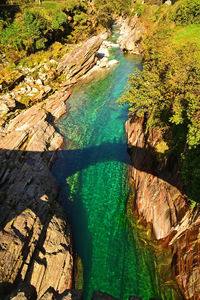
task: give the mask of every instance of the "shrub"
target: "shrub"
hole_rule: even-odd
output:
[[[187,25],[188,24],[195,24],[200,23],[200,0],[185,0],[181,2],[180,3],[178,7],[172,17],[172,18],[176,23],[181,24]]]
[[[186,191],[191,200],[198,202],[200,202],[200,183],[199,185],[200,177],[200,147],[198,147],[198,148],[190,150],[185,154],[182,156],[183,160],[182,174],[184,181],[186,189]]]

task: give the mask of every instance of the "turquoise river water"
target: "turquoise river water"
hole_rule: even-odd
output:
[[[75,88],[68,102],[70,106],[69,113],[58,122],[59,131],[65,136],[65,145],[53,167],[53,172],[61,186],[61,197],[69,220],[71,224],[76,250],[83,264],[83,282],[84,299],[90,300],[93,290],[100,290],[120,299],[127,299],[131,295],[136,295],[145,300],[154,297],[160,297],[160,281],[155,269],[154,254],[138,240],[137,233],[130,229],[127,223],[126,207],[129,191],[127,180],[127,168],[129,161],[129,157],[127,153],[126,141],[124,129],[124,123],[128,116],[128,108],[124,106],[119,106],[116,100],[124,90],[128,74],[141,67],[140,60],[136,57],[129,55],[123,55],[120,49],[114,48],[111,51],[112,58],[119,60],[119,64],[114,67],[111,72],[107,72],[88,83],[83,83]]]

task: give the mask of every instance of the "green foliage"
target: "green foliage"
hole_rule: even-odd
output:
[[[110,27],[112,23],[112,20],[113,6],[112,2],[110,2],[106,0],[95,0],[94,2],[95,8],[95,12],[97,15],[98,21],[105,27]]]
[[[184,25],[191,24],[195,24],[200,23],[200,0],[182,0],[184,1],[180,1],[180,3],[174,14],[172,14],[172,18],[176,23],[181,24],[186,24]]]
[[[13,23],[8,24],[0,33],[0,44],[11,47],[18,50],[26,49],[28,53],[34,52],[38,50],[45,49],[47,44],[51,37],[55,32],[60,30],[63,31],[64,27],[68,26],[67,15],[62,11],[58,9],[51,10],[41,10],[40,7],[34,7],[30,8],[26,8],[23,12],[22,16],[20,16],[13,21]]]
[[[116,15],[126,14],[130,14],[131,10],[132,2],[131,0],[94,0],[94,3],[95,13],[99,22],[105,27],[110,27],[113,21],[113,17]]]
[[[137,7],[137,15],[139,18],[142,14],[144,9],[144,7],[145,6],[141,5]]]
[[[178,2],[175,6],[167,7],[161,7],[151,14],[151,10],[147,5],[145,9],[148,13],[148,22],[151,22],[151,31],[148,32],[145,40],[143,46],[145,57],[142,71],[138,70],[130,76],[127,88],[125,92],[121,97],[120,102],[130,104],[130,112],[139,116],[148,116],[147,129],[154,127],[159,127],[163,134],[164,140],[168,148],[163,148],[164,143],[158,147],[159,152],[163,152],[167,151],[166,155],[173,153],[179,158],[182,158],[183,165],[182,172],[187,194],[192,201],[199,202],[200,184],[200,93],[200,68],[199,25],[193,23],[198,23],[200,14],[199,9],[200,0],[194,1],[184,0]],[[189,24],[185,27],[181,27],[180,24]],[[178,26],[172,22],[172,16]],[[155,18],[152,17],[156,14]]]
[[[174,37],[174,41],[180,44],[184,44],[188,42],[195,42],[199,47],[200,49],[200,24],[191,24],[179,30],[175,36]]]
[[[195,45],[190,45],[179,48],[172,48],[168,46],[163,47],[163,44],[161,49],[151,49],[151,51],[146,57],[143,67],[143,71],[138,71],[130,76],[128,90],[121,96],[121,103],[129,103],[131,112],[137,113],[138,116],[143,116],[145,113],[151,115],[149,126],[169,126],[170,123],[176,125],[183,124],[187,133],[187,139],[185,142],[191,147],[200,144],[200,79],[200,52]]]
[[[200,202],[200,186],[199,182],[200,176],[200,147],[195,148],[197,149],[192,149],[182,156],[183,159],[182,176],[184,180],[186,188],[186,191],[188,195],[193,201]]]
[[[13,21],[8,15],[7,19],[0,16],[0,40],[0,46],[6,48],[7,46],[18,51],[26,50],[27,54],[34,53],[39,50],[45,49],[56,40],[61,41],[67,38],[69,43],[75,42],[82,37],[84,38],[94,30],[95,22],[95,17],[91,14],[89,16],[87,7],[88,1],[86,0],[81,1],[77,0],[69,0],[67,1],[46,1],[42,2],[41,6],[35,3],[28,7],[23,5],[21,8],[21,12],[17,13]]]
[[[68,23],[66,14],[63,12],[59,10],[52,10],[50,14],[50,15],[52,19],[52,30],[57,30],[61,29],[61,27],[66,25]]]

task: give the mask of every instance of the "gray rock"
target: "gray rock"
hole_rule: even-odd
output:
[[[46,80],[48,75],[45,73],[40,72],[38,73],[39,79],[42,79],[40,80],[45,81]]]
[[[25,80],[25,82],[29,84],[33,84],[34,82],[34,78],[32,77],[26,77]]]
[[[38,89],[37,88],[33,88],[32,91],[32,93],[37,93],[38,91]]]
[[[101,58],[105,57],[109,57],[110,56],[108,48],[102,45],[99,49],[97,55],[97,56]]]
[[[58,64],[57,71],[59,74],[64,73],[66,76],[66,82],[62,84],[64,85],[68,85],[75,82],[82,76],[88,72],[96,63],[97,59],[96,55],[99,49],[102,42],[102,40],[100,36],[94,36],[81,45],[74,48],[71,52],[66,54],[62,59],[60,63]]]
[[[120,62],[114,59],[108,62],[108,66],[110,67],[119,63]]]
[[[34,82],[38,85],[43,85],[43,84],[41,80],[42,79],[38,79]]]
[[[10,95],[8,94],[5,95],[0,97],[0,117],[4,116],[6,114],[11,111],[12,111],[16,108],[16,104],[15,100],[11,99]]]
[[[50,93],[52,91],[52,87],[51,87],[48,85],[44,87],[44,90],[46,94]]]
[[[108,66],[108,58],[104,57],[99,61],[99,66],[102,68],[104,68]]]
[[[20,87],[20,94],[25,94],[27,91],[26,87],[22,87],[21,89]]]
[[[117,42],[120,44],[120,48],[124,51],[126,51],[131,52],[135,54],[139,54],[141,53],[141,49],[140,42],[142,39],[143,34],[145,29],[142,23],[139,23],[138,20],[137,16],[136,16],[132,18],[128,17],[124,20],[122,21],[120,31],[120,37],[119,37]]]
[[[58,62],[53,59],[52,58],[49,62],[52,64],[58,64]]]

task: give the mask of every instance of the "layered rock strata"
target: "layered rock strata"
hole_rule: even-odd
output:
[[[129,170],[130,181],[135,189],[134,207],[138,214],[143,217],[144,221],[151,224],[155,236],[157,240],[165,240],[165,244],[168,244],[172,249],[172,265],[175,269],[175,276],[180,289],[185,299],[198,300],[200,293],[200,208],[196,207],[195,211],[191,211],[187,202],[186,196],[182,192],[181,181],[178,174],[178,166],[176,162],[165,162],[164,167],[160,165],[155,158],[155,148],[162,138],[159,132],[154,129],[146,133],[145,122],[143,118],[132,117],[127,121],[125,126],[126,130],[129,154],[130,152],[131,164]]]
[[[0,144],[1,174],[1,222],[0,241],[1,245],[0,252],[0,272],[1,292],[6,293],[7,289],[23,281],[30,284],[38,299],[50,286],[60,293],[72,287],[73,264],[72,241],[71,232],[60,204],[56,203],[59,191],[59,187],[49,169],[55,157],[56,150],[60,149],[63,143],[63,138],[56,130],[52,122],[52,115],[46,109],[47,107],[44,102],[43,107],[38,104],[23,112],[10,121],[1,132]],[[59,117],[58,109],[63,112],[60,108],[62,105],[62,97],[58,100],[56,114]]]
[[[73,260],[72,237],[70,227],[66,219],[64,211],[58,201],[59,186],[50,171],[51,166],[56,157],[56,153],[63,146],[63,138],[57,131],[53,122],[66,113],[67,107],[66,102],[72,91],[68,89],[84,74],[91,68],[96,60],[96,53],[102,42],[101,37],[94,37],[75,50],[70,54],[71,60],[64,58],[60,64],[60,72],[65,72],[68,82],[66,87],[60,87],[57,92],[44,100],[40,99],[33,102],[31,107],[27,109],[21,108],[17,109],[15,104],[5,97],[1,113],[11,111],[9,117],[1,120],[0,135],[0,162],[1,166],[0,173],[0,200],[1,204],[0,209],[1,218],[0,229],[0,292],[2,299],[80,299],[80,293],[71,291],[73,284]]]
[[[126,51],[138,55],[142,53],[141,41],[142,41],[145,31],[145,29],[144,24],[139,22],[137,15],[133,16],[135,17],[128,17],[124,20],[122,17],[118,19],[117,23],[120,27],[120,36],[117,41],[119,44],[122,51]]]
[[[97,53],[102,43],[102,40],[100,36],[95,36],[91,38],[85,43],[77,47],[70,52],[65,55],[64,56],[58,65],[57,70],[58,73],[64,73],[66,77],[66,81],[63,83],[63,87],[68,85],[72,82],[74,83],[75,81],[86,73],[96,64],[97,60]]]

